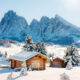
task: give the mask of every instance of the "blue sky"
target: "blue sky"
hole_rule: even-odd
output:
[[[25,18],[29,24],[31,22],[33,18],[38,19],[36,20],[41,20],[39,19],[43,16],[47,16],[50,17],[50,18],[55,16],[57,14],[61,16],[68,21],[75,25],[80,26],[80,7],[79,3],[80,5],[80,0],[0,0],[0,20],[1,20],[5,13],[9,10],[13,10],[19,15],[25,17]]]

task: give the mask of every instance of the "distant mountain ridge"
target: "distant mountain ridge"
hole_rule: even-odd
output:
[[[24,36],[26,35],[28,31],[27,32],[28,28],[27,30],[28,26],[28,24],[26,20],[22,17],[17,15],[16,13],[12,11],[8,11],[4,16],[1,21],[0,28],[0,38],[5,39],[9,39],[22,41],[26,38]],[[21,37],[22,37],[22,38],[21,39]]]
[[[63,19],[63,18],[58,15],[55,16],[55,18],[50,18],[46,16],[44,16],[39,20],[41,21],[38,21],[35,19],[34,18],[29,26],[27,22],[25,19],[25,18],[22,17],[17,15],[14,11],[11,10],[7,12],[2,19],[0,23],[0,38],[3,39],[13,40],[20,41],[24,41],[27,34],[33,35],[32,36],[33,40],[36,41],[51,42],[56,43],[54,44],[69,45],[80,40],[80,28],[79,28],[74,25],[73,25],[67,21]]]

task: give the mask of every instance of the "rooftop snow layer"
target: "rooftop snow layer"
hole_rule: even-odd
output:
[[[40,53],[38,52],[32,52],[22,51],[13,56],[8,59],[11,59],[23,61],[27,60],[37,55],[38,54]]]

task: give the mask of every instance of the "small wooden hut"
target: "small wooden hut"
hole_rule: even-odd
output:
[[[57,58],[54,59],[54,58],[50,60],[50,67],[63,68],[65,68],[67,64],[68,63],[64,63],[66,62],[62,59],[57,57]]]
[[[21,51],[21,52],[9,58],[8,60],[11,61],[11,68],[16,68],[21,67],[22,64],[25,60],[26,62],[27,68],[30,69],[28,68],[34,69],[38,70],[36,69],[43,70],[45,69],[45,65],[46,61],[49,61],[49,58],[48,58],[44,55],[38,52],[33,52]]]

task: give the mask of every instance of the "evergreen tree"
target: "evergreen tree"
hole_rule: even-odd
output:
[[[27,75],[27,68],[25,60],[22,65],[22,67],[20,75]]]
[[[5,59],[7,59],[7,53],[6,51],[4,55]]]
[[[2,57],[3,56],[0,50],[0,57]]]
[[[71,62],[73,66],[79,66],[80,64],[80,56],[77,49],[73,43],[72,46],[69,46],[66,51],[66,55],[64,57],[65,62],[67,62],[68,63],[71,58],[72,61]]]
[[[67,64],[66,69],[70,70],[71,68],[72,70],[72,60],[71,58]]]
[[[34,45],[32,40],[32,36],[28,35],[27,35],[25,43],[24,48],[25,49],[28,51],[33,51],[34,49]]]
[[[33,43],[32,38],[32,36],[28,35],[27,35],[25,43],[24,48],[25,49],[28,51],[35,51],[39,52],[43,54],[46,54],[45,44],[42,42],[38,41],[35,43]]]
[[[32,36],[28,35],[27,34],[26,41],[27,44],[32,44],[33,43],[32,38]]]
[[[29,71],[33,71],[32,70],[31,64],[28,69]]]
[[[46,53],[45,44],[42,42],[37,41],[36,44],[36,50],[35,48],[36,51],[41,53],[45,55],[46,55]]]

